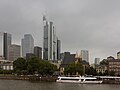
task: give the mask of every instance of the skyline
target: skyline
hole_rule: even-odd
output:
[[[67,51],[74,53],[77,51],[79,52],[82,50],[89,50],[91,62],[94,62],[95,57],[101,58],[101,60],[108,57],[109,56],[114,56],[116,59],[116,53],[119,52],[120,48],[120,46],[119,48],[120,43],[118,39],[120,38],[119,34],[120,24],[119,26],[120,18],[119,5],[120,1],[116,0],[116,1],[110,0],[106,0],[106,1],[102,0],[98,1],[94,0],[88,1],[90,0],[60,0],[58,1],[54,0],[48,1],[50,0],[34,0],[36,1],[28,0],[19,0],[21,1],[13,0],[1,0],[0,3],[0,13],[1,11],[0,20],[1,18],[0,25],[0,31],[7,32],[11,34],[12,34],[13,42],[14,43],[21,45],[20,42],[23,36],[23,35],[28,33],[33,35],[35,41],[35,45],[42,47],[43,47],[43,26],[42,17],[45,11],[48,18],[53,21],[56,27],[57,35],[61,41],[62,43],[62,52]]]

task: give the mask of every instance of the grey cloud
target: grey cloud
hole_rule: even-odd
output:
[[[90,50],[90,56],[92,63],[94,58],[95,57],[101,57],[101,59],[105,58],[109,55],[111,55],[115,56],[116,52],[120,50],[120,41],[119,43],[120,34],[119,36],[120,30],[120,14],[119,10],[120,6],[119,5],[120,1],[118,0],[0,0],[0,31],[5,31],[11,33],[13,36],[13,43],[17,43],[20,44],[20,41],[23,36],[23,34],[28,33],[32,34],[35,40],[35,44],[38,45],[42,46],[43,29],[42,16],[46,11],[46,14],[49,18],[49,20],[52,20],[56,26],[57,35],[58,35],[62,42],[62,51],[70,51],[74,53],[77,51],[75,50],[79,51],[82,49],[86,49]]]

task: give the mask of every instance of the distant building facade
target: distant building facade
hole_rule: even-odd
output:
[[[70,63],[75,61],[76,60],[76,56],[75,58],[76,54],[72,54],[69,52],[64,52],[63,59],[62,60],[62,64],[66,64],[66,65]]]
[[[9,46],[8,51],[8,60],[12,61],[17,60],[17,57],[18,59],[21,55],[20,54],[20,45],[17,45],[13,44]]]
[[[11,45],[12,38],[11,34],[2,32],[0,32],[0,56],[2,56],[6,59],[8,59],[8,49],[9,45]]]
[[[57,60],[58,60],[62,59],[60,58],[61,48],[61,41],[57,39]]]
[[[116,76],[117,75],[120,75],[120,59],[112,59],[108,60],[108,70],[109,74],[110,72],[114,72]]]
[[[22,44],[21,42],[22,46],[21,44],[22,48],[22,57],[26,57],[26,53],[34,53],[34,40],[31,34],[25,34],[23,39],[22,40]]]
[[[4,70],[13,70],[13,63],[12,62],[10,63],[6,63],[0,64],[0,68]]]
[[[37,57],[42,59],[42,48],[37,46],[35,46],[34,49],[34,55]]]
[[[100,63],[100,58],[95,58],[94,64],[97,65],[101,64]]]
[[[90,62],[89,61],[89,51],[87,50],[81,50],[81,55],[82,61]]]
[[[32,58],[33,57],[34,57],[36,56],[32,53],[26,53],[26,60],[28,60]]]
[[[52,23],[54,22],[48,22],[45,16],[43,16],[43,20],[44,26],[43,28],[44,30],[43,45],[43,59],[46,60],[57,60],[57,38],[54,24]]]
[[[107,66],[103,65],[98,65],[97,67],[96,65],[96,70],[99,75],[99,73],[104,74],[106,72],[107,68]]]

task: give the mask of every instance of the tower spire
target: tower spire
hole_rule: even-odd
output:
[[[45,21],[46,20],[46,16],[44,14],[43,16],[43,21]]]

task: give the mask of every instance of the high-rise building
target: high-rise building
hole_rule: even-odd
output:
[[[34,55],[39,58],[42,59],[42,48],[37,46],[35,46],[34,49]]]
[[[20,55],[20,45],[17,45],[13,44],[9,46],[8,51],[8,60],[12,61],[17,60],[18,57],[19,59]]]
[[[10,44],[11,46],[11,38],[12,40],[11,34],[2,32],[0,32],[0,55],[4,57],[6,59],[8,59],[7,55],[8,57],[8,48]]]
[[[72,54],[69,52],[64,52],[62,56],[63,57],[62,60],[62,64],[65,64],[66,65],[71,63],[75,61],[76,59],[75,58],[76,54]]]
[[[4,39],[3,34],[4,33],[0,32],[0,56],[3,57],[3,48],[4,44],[3,43]]]
[[[34,40],[31,34],[25,34],[23,39],[22,40],[22,44],[21,42],[22,46],[21,44],[22,48],[22,57],[26,57],[26,53],[34,53]]]
[[[94,63],[95,65],[99,65],[100,63],[100,58],[95,58],[95,62]]]
[[[53,26],[53,22],[49,22],[47,21],[45,16],[43,16],[44,30],[43,46],[43,59],[46,60],[57,60],[57,39],[54,24]]]
[[[82,61],[90,62],[89,61],[89,54],[88,50],[81,50],[81,55]]]
[[[61,41],[57,39],[57,59],[60,60],[61,47]]]

